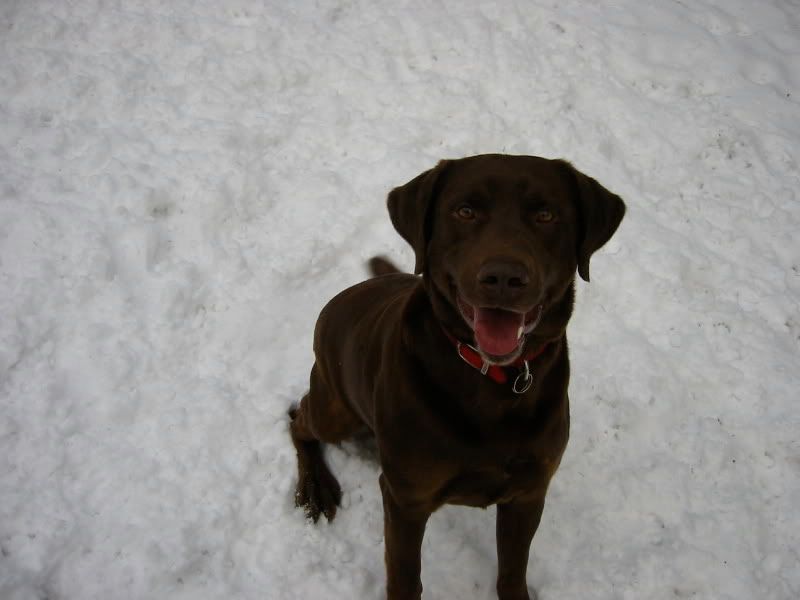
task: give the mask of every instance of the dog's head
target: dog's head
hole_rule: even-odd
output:
[[[522,355],[525,337],[536,329],[540,322],[557,313],[563,317],[562,331],[571,310],[572,286],[576,270],[588,282],[590,256],[610,239],[624,217],[624,201],[564,161],[535,157],[490,154],[443,162],[389,193],[388,206],[394,227],[411,244],[416,256],[415,272],[424,274],[435,313],[444,326],[460,337],[468,335],[487,360],[496,364],[509,364]],[[569,310],[564,318],[564,300],[568,296]]]

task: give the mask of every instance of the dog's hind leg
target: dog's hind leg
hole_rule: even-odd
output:
[[[316,365],[312,368],[310,390],[302,399],[299,405],[289,411],[291,437],[296,450],[298,462],[298,480],[295,497],[296,506],[303,507],[307,516],[316,523],[322,513],[329,521],[334,518],[342,496],[341,487],[324,460],[322,442],[336,443],[350,437],[363,427],[349,408],[329,393]]]
[[[296,450],[298,463],[298,481],[295,494],[295,502],[298,507],[303,507],[307,517],[316,522],[319,518],[320,514],[324,514],[329,521],[334,518],[341,499],[341,487],[325,462],[320,441],[315,438],[311,432],[304,417],[303,407],[308,397],[308,393],[301,401],[300,406],[290,410],[289,414],[291,419],[290,429],[292,440]]]

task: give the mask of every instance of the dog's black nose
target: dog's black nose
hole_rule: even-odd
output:
[[[493,259],[484,263],[478,272],[477,277],[480,287],[487,291],[498,293],[510,293],[519,292],[529,284],[529,276],[527,268],[521,262],[504,259]]]

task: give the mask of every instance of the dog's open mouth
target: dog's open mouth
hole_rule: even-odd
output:
[[[508,358],[514,359],[519,352],[525,335],[531,332],[537,326],[542,313],[541,303],[526,313],[499,308],[474,306],[465,301],[461,296],[457,294],[458,307],[463,318],[473,330],[478,349],[494,362],[503,364]]]

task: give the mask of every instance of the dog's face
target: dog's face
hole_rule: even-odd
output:
[[[622,200],[564,162],[528,156],[483,155],[442,163],[389,194],[389,209],[394,225],[414,249],[417,257],[416,271],[425,273],[434,309],[443,325],[462,339],[471,339],[487,361],[497,364],[510,364],[522,354],[526,339],[571,292],[576,269],[588,281],[590,255],[609,239],[622,219],[625,210]]]

